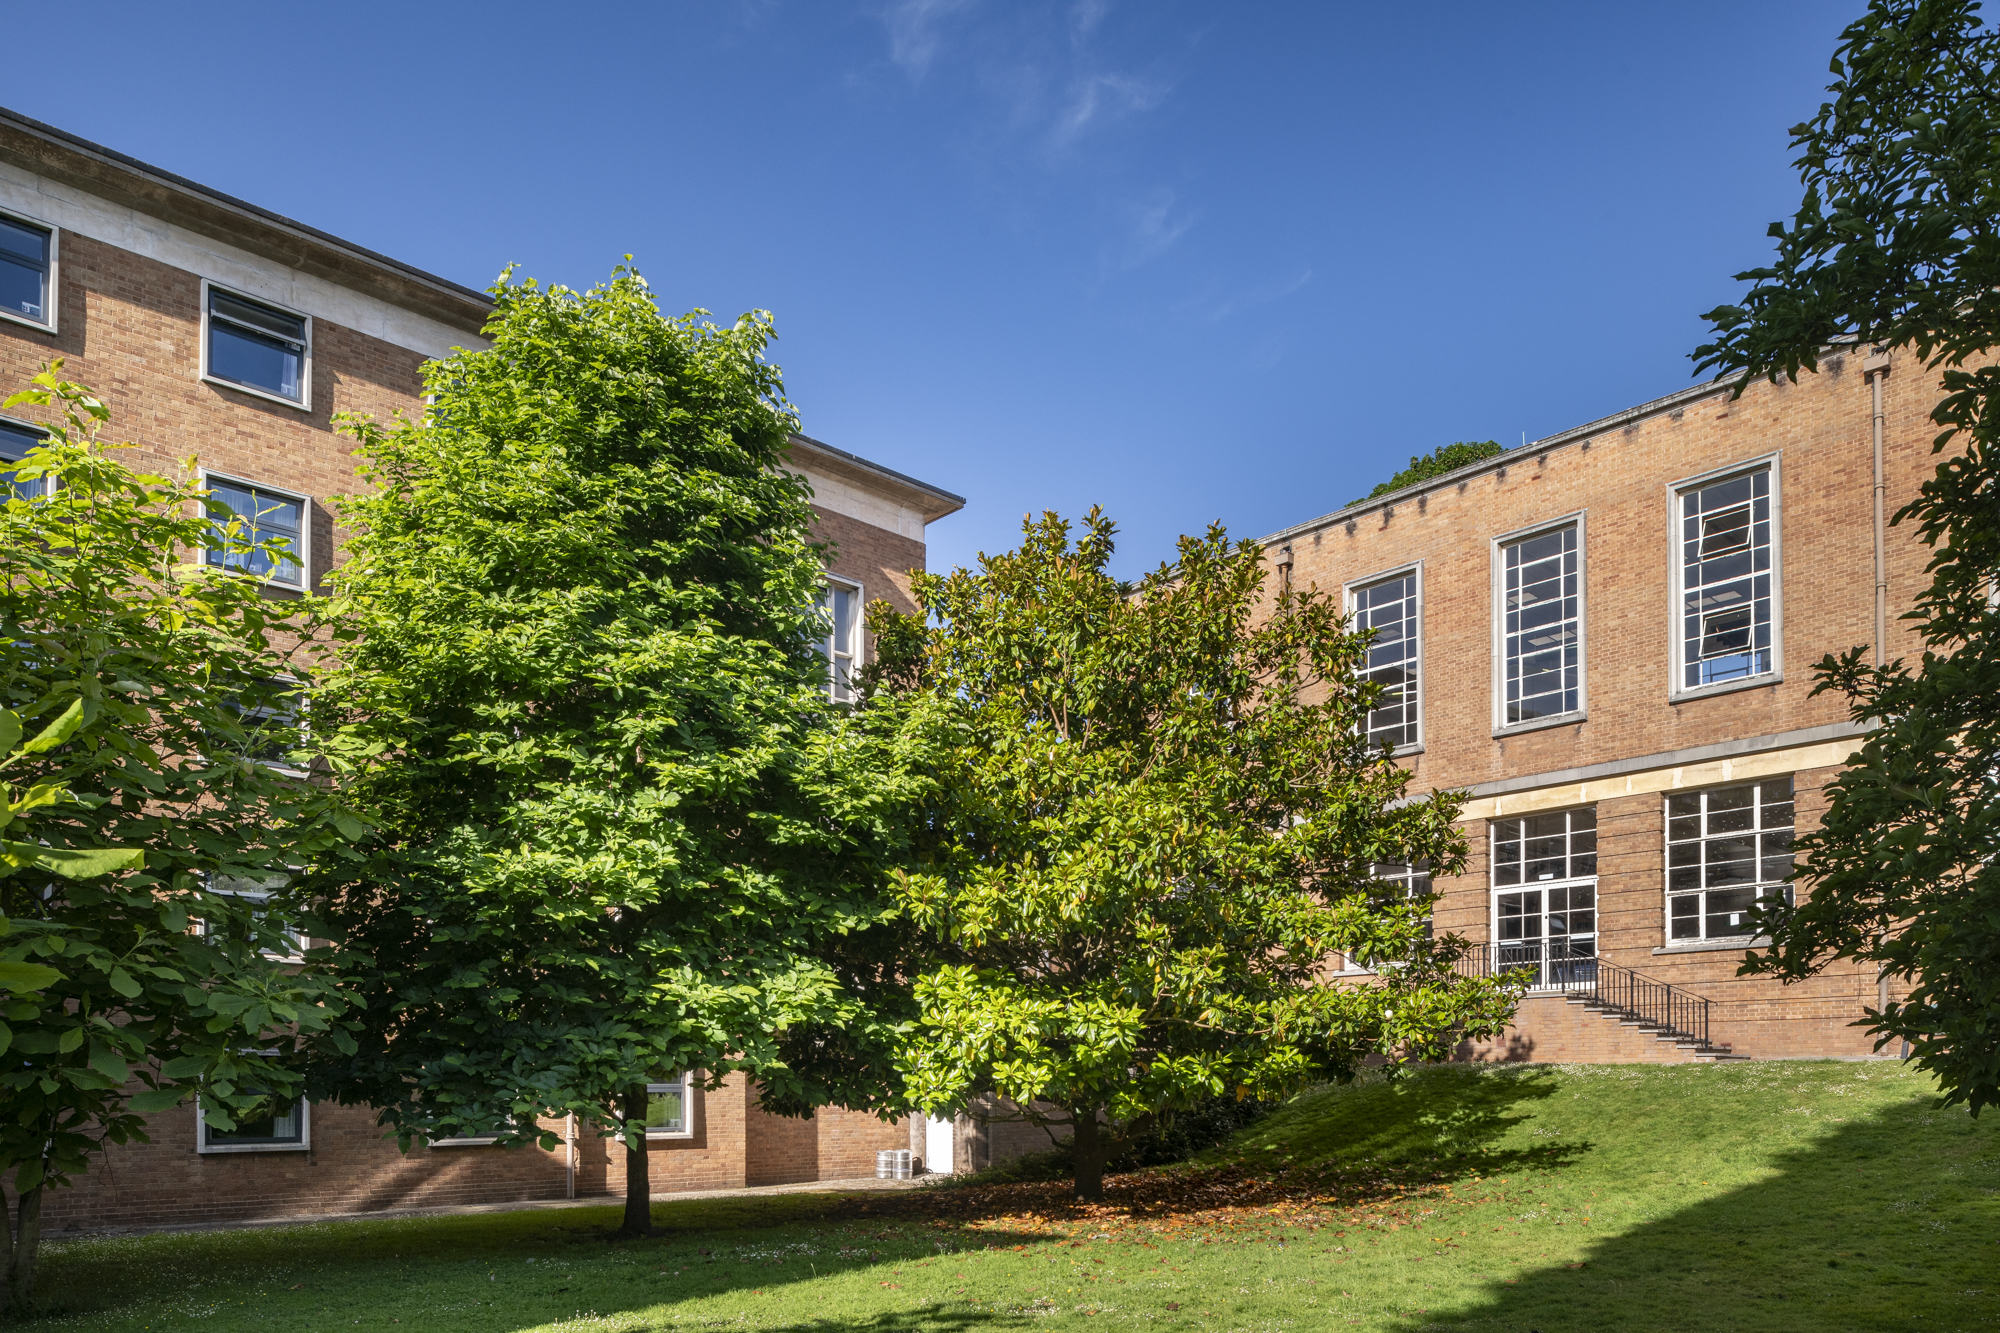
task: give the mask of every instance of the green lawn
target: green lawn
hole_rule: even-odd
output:
[[[1761,1063],[1723,1066],[1437,1069],[1404,1080],[1310,1094],[1262,1121],[1208,1164],[1120,1178],[1111,1204],[1078,1210],[1049,1185],[966,1185],[888,1196],[795,1195],[658,1205],[662,1238],[624,1245],[604,1239],[617,1218],[610,1207],[68,1242],[47,1247],[43,1287],[54,1310],[37,1327],[115,1331],[366,1330],[967,1330],[1118,1326],[1230,1330],[1470,1328],[1520,1331],[1970,1329],[2000,1324],[2000,1125],[1934,1109],[1928,1083],[1895,1064]]]

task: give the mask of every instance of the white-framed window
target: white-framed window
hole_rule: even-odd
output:
[[[1493,911],[1491,927],[1497,969],[1531,968],[1537,987],[1558,987],[1592,982],[1596,975],[1597,820],[1594,806],[1495,820],[1489,825]]]
[[[1669,943],[1752,935],[1750,911],[1762,899],[1790,903],[1794,828],[1793,779],[1788,776],[1693,792],[1671,793],[1667,796],[1667,931]]]
[[[311,318],[307,315],[203,281],[202,379],[300,408],[310,408]]]
[[[310,1102],[301,1099],[286,1104],[270,1106],[261,1118],[239,1120],[235,1131],[221,1131],[210,1126],[202,1115],[197,1100],[197,1151],[204,1154],[295,1151],[310,1150]]]
[[[829,576],[822,587],[819,602],[823,632],[818,647],[827,660],[829,698],[835,702],[852,702],[855,697],[855,675],[860,663],[862,606],[862,585]]]
[[[647,1084],[648,1101],[646,1129],[648,1139],[692,1137],[693,1103],[691,1079],[686,1072],[673,1080]]]
[[[51,479],[40,477],[23,480],[17,478],[16,470],[30,451],[47,443],[47,433],[37,426],[0,419],[0,499],[17,498],[33,501],[50,494]]]
[[[1780,520],[1778,459],[1774,455],[1731,470],[1675,483],[1671,489],[1675,531],[1672,581],[1674,605],[1672,694],[1683,695],[1765,683],[1781,671]]]
[[[50,332],[56,331],[59,232],[54,227],[16,213],[0,211],[0,317]]]
[[[1369,741],[1403,751],[1421,744],[1421,568],[1414,568],[1360,582],[1348,588],[1349,608],[1355,632],[1374,630],[1363,674],[1382,689],[1363,726]]]
[[[290,883],[290,874],[281,872],[262,876],[236,876],[214,873],[207,875],[208,890],[218,895],[241,899],[249,909],[253,940],[265,958],[283,962],[303,962],[306,943],[304,937],[282,919],[273,920],[268,906],[272,898]],[[201,934],[209,933],[208,923],[202,922],[197,925]]]
[[[248,706],[239,701],[225,701],[224,706],[237,717],[243,732],[241,742],[214,737],[218,747],[270,770],[291,777],[304,777],[307,771],[297,763],[293,754],[305,739],[307,728],[301,698],[290,687],[297,684],[288,678],[274,678],[263,683],[279,687],[279,692],[266,703]]]
[[[204,504],[213,529],[205,561],[211,566],[264,579],[273,584],[301,589],[308,585],[311,504],[309,498],[261,484],[203,471],[200,481],[209,494]],[[282,548],[245,550],[243,545],[282,540]]]
[[[1583,515],[1577,514],[1494,540],[1495,634],[1495,730],[1523,729],[1580,719],[1585,713],[1585,580]]]

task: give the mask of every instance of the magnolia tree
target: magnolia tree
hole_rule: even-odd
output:
[[[821,564],[805,482],[780,468],[794,422],[764,351],[771,331],[761,314],[721,329],[694,315],[664,318],[639,275],[625,269],[587,294],[502,279],[486,351],[461,352],[426,369],[433,404],[422,420],[349,421],[375,491],[341,506],[357,534],[337,578],[336,622],[351,645],[315,700],[315,733],[373,831],[363,861],[330,864],[304,888],[324,956],[350,997],[357,1051],[326,1050],[315,1083],[334,1097],[374,1105],[403,1140],[477,1134],[554,1145],[546,1124],[569,1115],[626,1144],[626,1232],[650,1227],[647,1124],[675,1116],[678,1081],[747,1071],[777,1110],[880,1101],[898,985],[882,886],[903,800],[881,742],[834,735],[818,639]]]
[[[107,1144],[145,1138],[144,1119],[197,1095],[210,1133],[237,1132],[281,1113],[303,1088],[296,1057],[299,1040],[327,1030],[331,1006],[324,984],[279,960],[291,952],[282,920],[236,889],[266,890],[358,829],[325,791],[286,760],[294,742],[289,702],[304,669],[283,602],[268,599],[257,582],[208,565],[207,550],[282,559],[236,522],[217,529],[193,484],[130,472],[93,441],[108,412],[82,387],[59,379],[60,363],[4,405],[44,409],[57,417],[51,438],[8,477],[0,512],[0,764],[6,806],[0,822],[0,983],[16,992],[0,1002],[0,1172],[11,1173],[18,1197],[11,1226],[0,1226],[10,1308],[31,1302],[43,1192],[69,1184]]]
[[[1099,1198],[1104,1161],[1173,1112],[1222,1096],[1278,1097],[1312,1080],[1346,1080],[1371,1056],[1397,1062],[1443,1058],[1458,1041],[1500,1031],[1518,994],[1511,982],[1456,974],[1468,946],[1456,937],[1430,937],[1427,899],[1398,900],[1371,876],[1378,863],[1427,863],[1437,874],[1458,874],[1466,856],[1453,793],[1407,798],[1408,773],[1367,743],[1361,723],[1378,690],[1360,677],[1365,642],[1316,591],[1265,594],[1260,548],[1215,530],[1180,542],[1178,559],[1131,586],[1109,575],[1114,525],[1093,510],[1078,541],[1054,514],[1026,525],[1020,548],[950,574],[917,576],[921,617],[872,608],[880,655],[866,725],[921,738],[937,780],[912,869],[897,880],[904,909],[923,933],[928,957],[914,978],[920,1012],[903,1049],[911,1100],[936,1113],[997,1093],[1028,1120],[1072,1137],[1078,1194]],[[1333,953],[1374,961],[1368,984],[1328,984]]]
[[[1742,302],[1709,312],[1717,338],[1696,352],[1701,364],[1746,382],[1813,371],[1829,349],[1877,345],[1895,350],[1898,376],[1937,377],[1937,472],[1893,521],[1910,524],[1931,548],[1930,583],[1907,614],[1924,645],[1920,660],[1874,664],[1866,647],[1822,659],[1817,690],[1846,695],[1854,718],[1875,728],[1828,793],[1821,829],[1800,840],[1799,879],[1809,892],[1795,910],[1770,903],[1759,926],[1774,942],[1742,969],[1800,980],[1841,959],[1860,961],[1911,984],[1907,996],[1866,1014],[1879,1045],[1906,1040],[1917,1063],[1938,1077],[1948,1102],[1966,1102],[1974,1113],[2000,1099],[2000,629],[2000,370],[1991,363],[2000,344],[2000,34],[1985,26],[1970,0],[1877,0],[1840,37],[1830,101],[1792,132],[1806,195],[1790,226],[1775,222],[1776,254],[1770,266],[1737,275],[1753,284]]]

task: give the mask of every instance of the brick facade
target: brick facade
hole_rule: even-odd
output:
[[[1490,828],[1496,818],[1590,807],[1597,817],[1598,957],[1707,999],[1713,1040],[1754,1057],[1869,1055],[1873,1045],[1853,1023],[1879,996],[1873,971],[1842,964],[1795,986],[1735,976],[1748,941],[1672,942],[1667,935],[1665,804],[1668,794],[1791,775],[1799,833],[1813,828],[1824,805],[1822,790],[1858,742],[1840,698],[1812,695],[1814,660],[1873,640],[1872,400],[1860,353],[1846,353],[1795,385],[1755,384],[1734,402],[1726,389],[1697,388],[1272,536],[1270,577],[1338,595],[1381,574],[1415,568],[1421,585],[1422,742],[1403,755],[1416,791],[1470,789],[1463,825],[1472,854],[1464,875],[1438,881],[1437,927],[1488,944],[1497,931]],[[1774,465],[1779,590],[1777,671],[1744,685],[1680,697],[1671,687],[1675,484],[1768,457]],[[1497,716],[1497,539],[1574,514],[1582,520],[1582,714],[1553,725],[1505,727]],[[1683,1058],[1651,1041],[1618,1040],[1597,1017],[1539,997],[1522,1006],[1514,1031],[1478,1051],[1478,1058],[1623,1059]],[[1938,395],[1935,380],[1898,353],[1884,381],[1886,512],[1893,514],[1934,470],[1928,414]],[[1889,659],[1912,653],[1916,636],[1898,617],[1923,585],[1927,551],[1908,529],[1888,529]]]
[[[317,585],[334,565],[346,534],[336,527],[328,499],[358,489],[349,440],[334,431],[335,415],[356,412],[381,419],[422,412],[420,366],[456,346],[480,348],[488,298],[9,114],[0,113],[0,213],[52,228],[60,246],[52,330],[0,318],[0,397],[26,385],[50,360],[63,359],[63,377],[90,385],[111,408],[110,438],[137,446],[121,457],[138,470],[172,475],[190,455],[208,472],[302,496],[308,503],[309,578]],[[623,1148],[586,1129],[555,1152],[489,1146],[414,1147],[407,1155],[382,1136],[371,1108],[314,1105],[306,1148],[256,1152],[198,1153],[191,1105],[149,1119],[150,1141],[111,1148],[73,1188],[51,1193],[43,1213],[50,1231],[134,1225],[183,1225],[281,1216],[605,1195],[623,1190]],[[834,1109],[802,1121],[766,1114],[740,1075],[692,1098],[690,1135],[648,1144],[656,1192],[872,1175],[876,1149],[904,1145],[909,1125]],[[924,524],[959,508],[960,498],[802,436],[794,450],[817,489],[818,536],[830,544],[831,571],[910,611],[908,572],[925,564]],[[203,280],[310,317],[309,410],[202,378]],[[41,420],[33,408],[13,410],[14,420]]]

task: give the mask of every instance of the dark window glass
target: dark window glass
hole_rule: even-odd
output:
[[[49,493],[49,482],[46,476],[20,480],[16,475],[18,466],[30,451],[45,443],[45,436],[31,429],[0,421],[0,486],[5,488],[0,495],[29,500],[37,499]]]
[[[0,309],[43,324],[49,323],[50,231],[10,219],[0,218]]]
[[[1692,688],[1765,674],[1773,670],[1771,592],[1772,565],[1770,472],[1762,470],[1681,494],[1683,688]]]
[[[1577,712],[1580,706],[1580,573],[1577,526],[1571,525],[1511,543],[1503,548],[1504,585],[1502,670],[1504,696],[1503,725]]]
[[[207,506],[214,532],[208,554],[208,564],[298,586],[304,584],[302,530],[306,507],[301,500],[242,483],[212,479]]]
[[[1363,674],[1383,688],[1365,723],[1369,740],[1394,747],[1414,744],[1419,740],[1418,697],[1419,676],[1417,575],[1412,573],[1362,588],[1355,593],[1354,629],[1374,631]]]
[[[1595,807],[1587,807],[1574,810],[1494,821],[1490,831],[1493,854],[1493,878],[1495,885],[1532,883],[1590,877],[1597,873]]]
[[[210,1147],[241,1146],[277,1146],[303,1143],[304,1120],[301,1103],[290,1102],[273,1105],[261,1116],[239,1120],[235,1131],[222,1131],[203,1123],[206,1144]]]
[[[296,401],[302,401],[307,323],[301,318],[211,288],[209,307],[209,375]]]
[[[1748,934],[1753,930],[1749,914],[1756,900],[1774,898],[1790,902],[1790,887],[1784,882],[1792,869],[1793,817],[1792,780],[1788,777],[1695,793],[1678,793],[1667,798],[1669,938],[1690,940]]]

